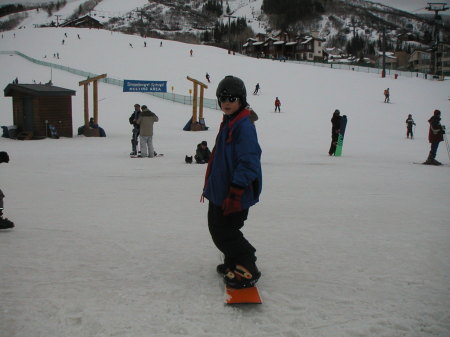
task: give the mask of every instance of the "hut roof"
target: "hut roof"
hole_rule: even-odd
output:
[[[44,84],[8,84],[8,86],[4,89],[4,93],[5,97],[9,97],[13,96],[13,92],[17,92],[34,96],[72,96],[76,95],[76,91],[72,90],[50,85]]]

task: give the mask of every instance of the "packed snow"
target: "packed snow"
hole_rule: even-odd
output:
[[[189,132],[181,130],[192,114],[191,107],[138,93],[124,93],[120,87],[99,83],[99,124],[107,132],[107,138],[68,138],[22,141],[0,138],[0,151],[8,151],[11,161],[0,165],[1,175],[0,186],[5,194],[5,216],[14,221],[17,228],[0,232],[0,336],[11,337],[161,336],[330,337],[412,337],[450,336],[450,233],[450,168],[412,164],[426,160],[429,150],[427,121],[435,109],[442,110],[443,124],[450,125],[449,104],[450,81],[427,80],[414,77],[382,78],[375,74],[310,66],[230,55],[223,49],[174,42],[146,39],[134,36],[87,29],[29,28],[2,33],[0,51],[20,51],[35,58],[121,79],[166,80],[176,93],[187,95],[191,85],[186,76],[203,81],[207,71],[212,78],[204,95],[213,99],[218,82],[228,73],[242,78],[247,86],[248,100],[259,116],[256,126],[263,155],[263,190],[260,203],[252,208],[243,232],[256,248],[262,276],[258,284],[264,303],[258,306],[232,307],[224,305],[223,283],[214,270],[221,257],[211,241],[207,226],[207,204],[199,203],[206,166],[184,163],[185,155],[193,155],[197,144],[205,139],[212,148],[221,118],[219,110],[204,110],[209,131]],[[72,99],[74,134],[83,122],[83,91],[78,82],[85,79],[66,72],[37,65],[12,53],[0,55],[0,84],[4,89],[16,76],[20,83],[46,82],[77,91]],[[149,159],[129,159],[131,130],[128,120],[135,103],[146,104],[161,120],[155,125],[154,146],[164,157]],[[342,157],[327,156],[332,134],[330,119],[335,108],[349,116]],[[0,98],[0,125],[12,125],[12,98]],[[414,140],[406,139],[406,115],[412,114],[417,125]],[[448,165],[450,161],[443,142],[436,158]],[[383,104],[383,89],[390,87],[391,104]],[[281,98],[281,113],[273,113],[275,96]],[[259,96],[251,95],[257,82],[262,86]]]

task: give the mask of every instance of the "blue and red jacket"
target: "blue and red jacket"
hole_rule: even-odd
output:
[[[247,209],[258,202],[262,188],[261,151],[258,141],[255,127],[248,117],[250,113],[249,109],[244,109],[231,116],[224,115],[212,154],[208,166],[205,178],[205,183],[203,192],[203,196],[217,206],[222,206],[224,200],[227,196],[231,185],[245,189],[241,202],[242,209]]]

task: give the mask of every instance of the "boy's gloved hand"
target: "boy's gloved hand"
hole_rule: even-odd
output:
[[[244,189],[239,187],[231,186],[228,194],[222,205],[223,213],[224,216],[228,215],[232,213],[238,212],[242,210],[241,203],[242,196],[244,193]]]

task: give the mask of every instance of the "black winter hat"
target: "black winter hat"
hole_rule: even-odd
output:
[[[243,81],[239,78],[234,76],[229,75],[222,79],[217,87],[216,94],[217,99],[222,96],[234,96],[240,99],[242,105],[247,105],[246,98],[247,94],[246,93],[246,89]],[[220,106],[220,100],[219,103]]]

